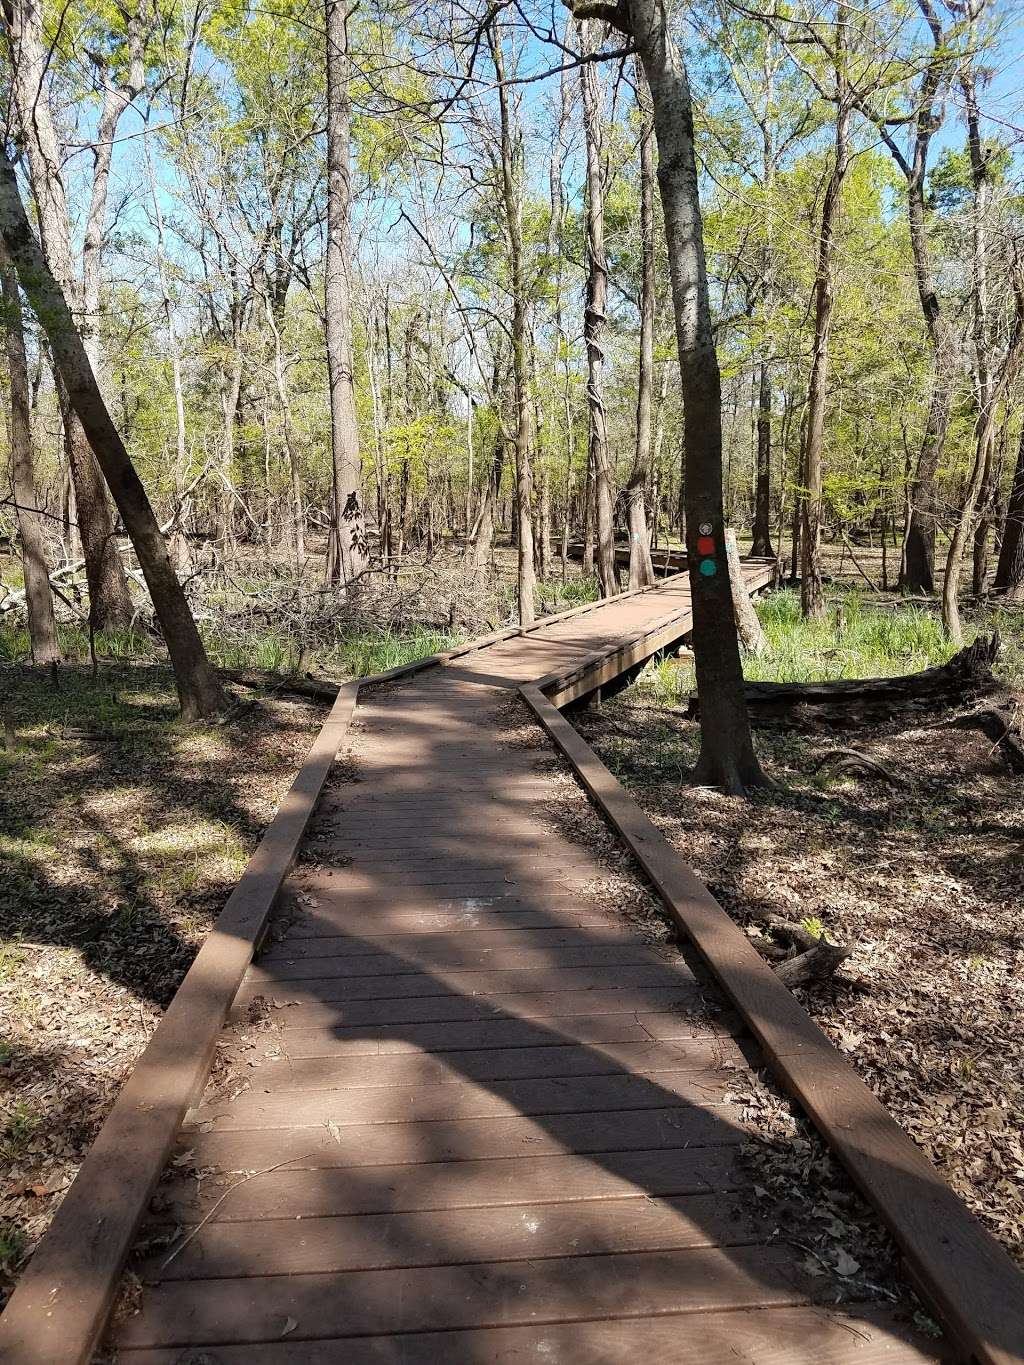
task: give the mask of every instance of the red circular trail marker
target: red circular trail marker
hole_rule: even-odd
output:
[[[697,542],[697,550],[700,555],[705,556],[713,555],[715,551],[715,542],[713,537],[709,536],[701,536]]]

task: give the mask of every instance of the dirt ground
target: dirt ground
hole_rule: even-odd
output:
[[[7,1291],[75,1173],[89,1145],[302,760],[322,715],[321,707],[282,700],[246,704],[223,726],[186,728],[176,724],[173,685],[165,669],[103,669],[94,681],[85,670],[64,670],[56,698],[49,682],[14,666],[0,674],[7,714],[18,718],[11,749],[0,748],[0,1183],[0,1288]]]
[[[762,731],[756,737],[763,763],[778,786],[749,802],[686,786],[682,778],[697,753],[698,729],[678,707],[656,704],[636,689],[577,719],[582,733],[754,940],[767,944],[766,915],[781,915],[854,950],[835,981],[796,991],[809,1010],[952,1184],[1015,1256],[1024,1261],[1024,935],[1019,914],[1024,892],[1024,778],[1014,776],[993,744],[979,732],[891,725],[833,735]],[[816,775],[817,764],[832,748],[852,746],[876,758],[893,779]]]

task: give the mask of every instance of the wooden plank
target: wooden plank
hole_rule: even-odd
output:
[[[286,1330],[293,1341],[326,1336],[352,1336],[555,1321],[803,1303],[822,1290],[822,1284],[794,1270],[788,1249],[738,1246],[727,1251],[708,1249],[544,1259],[539,1261],[352,1272],[333,1274],[164,1283],[147,1291],[147,1311],[122,1323],[119,1339],[123,1346],[279,1341]]]
[[[964,1349],[986,1365],[1018,1365],[1024,1358],[1024,1278],[999,1244],[975,1218],[780,981],[752,944],[573,728],[536,688],[523,688],[522,695],[604,813],[632,849],[683,932],[691,939],[762,1046],[771,1072],[808,1112],[821,1133],[890,1229],[922,1294]]]
[[[641,1151],[617,1151],[601,1154],[475,1159],[296,1170],[284,1169],[243,1181],[230,1172],[196,1181],[178,1179],[161,1187],[162,1214],[182,1224],[196,1225],[217,1205],[217,1223],[305,1219],[341,1215],[426,1212],[443,1209],[494,1208],[525,1204],[558,1204],[638,1197],[657,1198],[709,1193],[711,1187],[705,1177],[706,1162],[702,1150],[657,1149]],[[410,1220],[419,1227],[429,1220]]]
[[[264,1093],[254,1090],[238,1095],[229,1104],[212,1102],[195,1110],[197,1124],[210,1124],[218,1131],[271,1127],[319,1128],[331,1122],[337,1126],[435,1121],[444,1118],[477,1119],[504,1116],[574,1113],[620,1109],[661,1108],[684,1101],[704,1109],[711,1128],[718,1124],[740,1126],[740,1108],[725,1099],[735,1078],[713,1072],[661,1072],[654,1077],[632,1074],[577,1076],[567,1080],[547,1078],[483,1083],[453,1080],[451,1084],[429,1088],[415,1086],[335,1091]]]
[[[701,1108],[677,1104],[660,1109],[564,1114],[462,1121],[445,1119],[430,1123],[344,1126],[333,1133],[325,1127],[291,1130],[287,1128],[222,1132],[185,1129],[180,1140],[198,1168],[263,1170],[283,1162],[293,1170],[316,1170],[380,1164],[420,1164],[426,1159],[455,1162],[497,1159],[510,1156],[537,1159],[547,1156],[667,1148],[699,1163],[701,1177],[710,1189],[732,1188],[750,1178],[736,1171],[733,1152],[750,1137],[746,1131],[722,1124]]]
[[[686,1020],[664,1015],[656,1023],[657,1032],[644,1021],[644,1015],[634,1012],[561,1017],[537,1021],[516,1018],[381,1025],[372,1028],[340,1028],[330,1023],[311,1028],[289,1028],[282,1036],[282,1044],[293,1061],[313,1058],[370,1056],[388,1057],[429,1052],[442,1056],[454,1050],[487,1048],[493,1052],[512,1049],[557,1049],[569,1041],[601,1045],[648,1042],[653,1036],[722,1044],[726,1039]]]
[[[356,702],[357,687],[344,686],[293,783],[109,1115],[0,1318],[0,1358],[22,1365],[71,1365],[89,1358],[105,1323],[135,1231],[173,1145],[182,1117],[206,1079],[219,1033],[255,947],[263,933],[338,750],[345,737]]]
[[[954,1365],[954,1356],[940,1344],[913,1332],[902,1313],[871,1305],[847,1305],[840,1307],[764,1307],[752,1312],[715,1312],[583,1322],[352,1339],[280,1340],[267,1345],[216,1346],[216,1365],[471,1365],[496,1362],[506,1365],[638,1365],[738,1365],[750,1361],[760,1365]],[[179,1347],[125,1352],[123,1365],[184,1365]]]
[[[452,912],[397,909],[373,916],[372,932],[367,933],[367,916],[362,904],[332,905],[314,909],[305,904],[299,917],[286,926],[289,941],[295,948],[304,941],[348,934],[353,944],[364,945],[366,952],[407,935],[460,933],[466,934],[501,929],[515,930],[556,928],[577,929],[623,929],[622,913],[600,906],[551,906],[502,909],[500,904],[486,909],[466,909]]]
[[[282,946],[260,958],[261,967],[276,983],[313,978],[327,979],[401,976],[434,970],[455,976],[463,972],[485,970],[492,974],[503,972],[516,974],[539,970],[570,968],[637,966],[672,966],[663,950],[630,938],[611,943],[588,946],[553,946],[534,949],[481,949],[457,939],[441,937],[435,943],[414,952],[350,955],[344,956],[328,954],[284,956],[290,946]]]
[[[620,988],[466,996],[456,991],[431,996],[328,1002],[271,997],[272,1020],[281,1028],[333,1028],[339,1038],[346,1036],[342,1029],[361,1029],[386,1039],[407,1024],[484,1020],[512,1024],[522,1020],[555,1021],[550,1027],[559,1032],[562,1021],[586,1015],[627,1013],[638,1016],[653,1037],[683,1037],[715,1032],[735,1033],[728,1012],[711,1012],[706,1006],[707,987],[687,982],[667,987]]]
[[[678,989],[682,995],[695,980],[684,967],[661,963],[649,965],[613,965],[504,971],[450,970],[444,978],[426,973],[367,977],[331,976],[281,981],[271,969],[253,968],[247,974],[240,999],[250,999],[257,994],[279,1004],[287,1001],[308,1003],[448,995],[474,996],[481,993],[498,997],[504,993],[582,992],[638,986]]]
[[[411,1219],[401,1212],[303,1218],[301,1227],[284,1231],[278,1221],[239,1221],[207,1223],[164,1270],[166,1251],[135,1269],[143,1280],[173,1280],[341,1272],[350,1270],[568,1256],[585,1246],[590,1254],[739,1245],[767,1240],[773,1228],[772,1221],[752,1214],[747,1198],[723,1194],[675,1196],[654,1199],[635,1195],[623,1179],[624,1196],[587,1198],[566,1192],[563,1198],[577,1201],[532,1203],[521,1200],[503,1206],[430,1208],[430,1219]]]
[[[254,1086],[279,1093],[328,1089],[371,1088],[411,1085],[445,1085],[461,1080],[481,1081],[627,1073],[650,1075],[662,1072],[720,1070],[724,1064],[734,1068],[746,1065],[741,1051],[731,1040],[715,1039],[675,1043],[647,1039],[597,1047],[551,1041],[553,1045],[499,1049],[453,1050],[437,1055],[420,1053],[402,1056],[325,1057],[303,1060],[296,1058],[289,1041],[289,1059],[258,1064],[249,1074]]]

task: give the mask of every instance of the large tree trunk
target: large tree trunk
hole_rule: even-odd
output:
[[[69,217],[61,167],[63,161],[44,79],[50,58],[42,38],[42,12],[36,0],[18,0],[8,16],[13,62],[12,91],[22,133],[29,151],[30,176],[47,263],[65,298],[73,307],[79,293],[73,261]],[[128,624],[133,611],[100,470],[65,387],[58,374],[56,383],[64,430],[64,445],[75,493],[76,512],[90,598],[90,623],[99,630]]]
[[[914,143],[910,161],[883,124],[882,135],[907,181],[908,221],[919,297],[931,351],[930,397],[926,423],[910,490],[899,585],[908,594],[934,592],[934,560],[937,511],[936,476],[944,449],[952,404],[952,382],[956,367],[955,342],[949,321],[941,309],[932,266],[925,197],[926,174],[931,140],[943,122],[936,98],[956,48],[947,41],[929,0],[919,4],[931,32],[934,46],[931,59],[923,74],[916,113]]]
[[[604,238],[604,190],[602,158],[601,94],[596,61],[581,66],[580,76],[583,98],[586,151],[586,208],[588,275],[584,316],[584,337],[587,353],[587,399],[589,415],[589,445],[596,519],[596,565],[601,596],[610,597],[618,592],[614,552],[613,504],[608,449],[607,418],[603,393],[604,346],[607,323],[607,298],[608,274]],[[587,25],[581,26],[582,47],[589,49]]]
[[[38,509],[33,460],[29,387],[21,307],[16,277],[5,250],[0,244],[0,285],[3,299],[6,349],[10,380],[11,407],[10,413],[11,479],[22,551],[26,605],[32,658],[37,665],[59,662],[62,657],[54,617],[41,515]]]
[[[341,0],[325,0],[327,101],[327,238],[325,272],[325,333],[330,394],[333,473],[331,529],[328,552],[328,570],[330,581],[349,585],[367,569],[368,549],[362,500],[360,455],[354,391],[351,315],[351,109],[349,83],[348,10]]]
[[[4,149],[0,148],[0,231],[27,296],[49,340],[53,362],[100,465],[139,560],[168,649],[184,718],[193,719],[219,711],[225,702],[222,686],[209,661],[181,586],[169,560],[166,543],[144,489],[101,395],[71,310],[32,233],[21,199],[14,170]]]
[[[693,637],[697,686],[701,707],[701,750],[693,779],[737,794],[766,781],[754,752],[743,691],[743,681],[726,554],[722,480],[721,375],[713,337],[703,237],[690,84],[683,56],[669,35],[665,10],[656,0],[630,0],[617,6],[587,0],[574,8],[577,17],[602,17],[626,33],[636,45],[651,92],[659,157],[658,174],[669,259],[685,419],[684,432],[686,537],[693,605]]]
[[[849,162],[849,128],[851,113],[848,95],[845,89],[839,95],[835,124],[835,158],[824,196],[814,291],[815,320],[811,370],[808,388],[802,507],[801,604],[804,617],[821,617],[825,609],[821,562],[821,534],[823,503],[823,469],[822,458],[829,365],[829,347],[834,300],[833,279],[842,186]],[[836,23],[837,47],[841,42],[843,23]]]
[[[640,337],[637,385],[636,442],[633,467],[626,490],[629,549],[629,589],[639,589],[653,584],[654,576],[645,504],[646,489],[650,474],[653,443],[652,428],[655,310],[654,136],[653,123],[647,110],[642,108],[643,123],[640,136],[640,224],[642,263],[640,305]],[[642,82],[642,70],[638,62],[637,80],[639,88]]]
[[[1022,427],[1013,482],[1011,487],[1003,530],[1003,535],[993,588],[1011,602],[1024,602],[1024,427]]]

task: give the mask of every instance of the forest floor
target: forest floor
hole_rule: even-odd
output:
[[[0,673],[6,715],[15,728],[12,748],[0,750],[0,1080],[3,1093],[0,1123],[0,1286],[6,1286],[42,1231],[126,1078],[289,785],[322,719],[322,709],[311,703],[265,699],[222,726],[184,727],[177,722],[173,681],[165,667],[104,666],[94,680],[86,669],[63,669],[57,682],[20,668]]]
[[[927,727],[923,720],[846,728],[841,734],[759,729],[755,737],[761,761],[777,786],[749,802],[682,785],[698,751],[699,727],[684,715],[693,672],[684,660],[648,668],[638,685],[601,707],[577,715],[577,727],[754,941],[767,942],[766,916],[778,915],[854,950],[834,981],[796,991],[808,1009],[967,1202],[1018,1259],[1024,1257],[1024,935],[1019,916],[1024,887],[1024,778],[1014,775],[990,740],[977,731]],[[758,604],[773,652],[748,664],[750,676],[780,680],[897,674],[941,662],[949,653],[932,611],[901,607],[834,584],[832,617],[821,627],[803,624],[792,592],[777,593]],[[836,747],[854,747],[876,759],[900,784],[848,775],[828,780],[816,771],[823,756]],[[1024,698],[1024,616],[1001,613],[1002,674],[1011,697]],[[967,633],[993,627],[993,613],[984,613]]]

